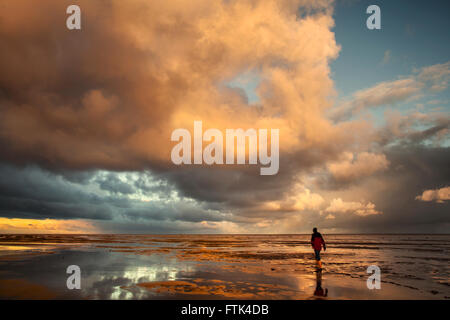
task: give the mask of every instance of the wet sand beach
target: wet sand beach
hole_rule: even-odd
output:
[[[310,235],[0,235],[0,299],[7,299],[450,299],[449,261],[450,257],[450,235],[325,235],[328,250],[322,254],[324,270],[317,273],[313,254],[309,243]],[[65,272],[69,265],[78,265],[81,270],[81,290],[68,290],[66,283],[69,274]],[[381,290],[368,290],[366,283],[368,277],[367,268],[372,264],[381,268]]]

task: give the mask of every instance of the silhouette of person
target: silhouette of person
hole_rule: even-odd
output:
[[[320,252],[323,246],[324,251],[326,251],[326,245],[324,240],[322,236],[317,230],[317,228],[313,228],[313,233],[311,239],[311,244],[314,250],[316,263],[318,269],[322,269],[322,265],[321,261]]]
[[[323,297],[327,297],[328,293],[328,289],[327,288],[323,289],[322,286],[322,272],[321,270],[317,270],[316,273],[316,287],[314,292],[314,296]]]

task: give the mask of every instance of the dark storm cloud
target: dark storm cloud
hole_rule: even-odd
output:
[[[156,206],[150,204],[144,209],[134,209],[123,212],[123,216],[130,220],[135,221],[155,220],[160,221],[177,221],[175,220],[192,222],[211,221],[221,221],[225,220],[225,216],[219,212],[202,210],[202,208],[181,204],[162,205]]]
[[[377,181],[382,181],[383,185],[371,184],[363,185],[364,188],[372,188],[372,201],[377,204],[377,209],[384,213],[379,215],[357,218],[349,216],[344,216],[331,222],[325,220],[324,225],[330,227],[355,229],[364,232],[416,232],[447,233],[450,225],[450,201],[440,203],[419,201],[415,199],[417,195],[421,195],[424,190],[433,189],[448,186],[450,179],[450,168],[449,164],[450,154],[450,148],[433,148],[420,146],[406,148],[398,147],[387,150],[387,157],[391,163],[390,168],[379,177]]]
[[[219,204],[225,208],[235,208],[250,209],[265,201],[270,201],[279,200],[289,193],[294,182],[298,181],[300,175],[308,171],[321,164],[324,158],[330,157],[334,153],[336,157],[339,151],[321,150],[319,147],[314,153],[308,152],[289,152],[283,153],[280,157],[280,170],[276,175],[268,176],[259,176],[259,167],[251,166],[239,167],[235,166],[221,167],[209,167],[191,166],[167,172],[162,172],[158,174],[172,183],[182,195],[202,201]]]
[[[123,182],[114,175],[113,174],[109,174],[106,176],[97,178],[96,181],[99,185],[102,190],[104,190],[109,191],[113,193],[130,194],[134,193],[135,191],[132,186],[128,184]]]
[[[76,188],[72,188],[55,174],[41,170],[35,167],[30,167],[18,168],[7,165],[0,165],[0,174],[2,178],[0,181],[0,206],[1,216],[6,217],[35,218],[59,218],[63,219],[76,218],[107,219],[111,219],[111,211],[108,203],[96,195],[87,193]]]
[[[167,199],[171,195],[165,193],[167,185],[163,183],[159,183],[163,187],[158,189],[158,180],[151,178],[148,174],[139,174],[138,183],[143,189],[136,188],[133,181],[126,182],[120,181],[114,173],[98,172],[88,183],[83,179],[84,173],[80,173],[81,179],[76,178],[76,173],[70,173],[70,180],[66,179],[66,175],[56,174],[34,166],[18,167],[2,164],[0,168],[0,216],[9,218],[58,219],[90,219],[103,221],[107,220],[118,225],[143,225],[138,229],[153,226],[155,222],[161,228],[160,232],[168,230],[170,223],[178,222],[222,221],[231,217],[192,200],[186,201],[182,199]],[[150,196],[156,200],[146,201],[137,200],[124,197],[118,197],[117,194],[129,195],[142,190],[146,190],[145,195]],[[98,194],[93,191],[96,185],[104,193]],[[122,182],[118,185],[126,192],[121,192],[116,187],[116,181]],[[105,188],[105,181],[111,182],[112,188]]]
[[[62,176],[67,181],[79,184],[86,184],[90,182],[91,180],[95,175],[95,171],[79,171],[61,170],[57,170],[54,172]]]
[[[165,174],[153,173],[148,171],[144,171],[139,173],[138,177],[136,178],[132,184],[135,189],[138,190],[143,194],[157,194],[161,198],[169,198],[176,190],[175,186],[168,181]]]

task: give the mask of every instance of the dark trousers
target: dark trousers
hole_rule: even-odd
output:
[[[315,254],[315,258],[318,262],[319,261],[321,260],[320,255],[320,250],[314,250]]]

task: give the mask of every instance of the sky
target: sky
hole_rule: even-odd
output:
[[[448,233],[450,229],[450,95],[448,87],[450,75],[449,1],[277,0],[177,0],[157,3],[143,0],[77,1],[81,11],[82,30],[68,30],[66,9],[72,1],[41,0],[37,6],[32,0],[0,1],[0,233],[310,233],[313,226],[326,233]],[[192,131],[195,120],[202,120],[204,129],[279,129],[280,170],[274,175],[260,175],[259,165],[175,165],[171,160],[171,133],[180,127]],[[377,4],[381,11],[381,30],[368,30],[366,7]]]

